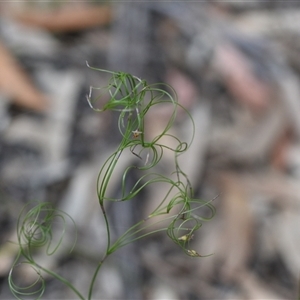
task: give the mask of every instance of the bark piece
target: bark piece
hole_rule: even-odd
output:
[[[230,280],[238,278],[239,273],[247,269],[247,264],[251,255],[252,249],[251,245],[253,244],[253,218],[247,200],[247,195],[246,191],[239,181],[236,174],[225,173],[221,178],[222,191],[223,195],[222,212],[223,226],[220,238],[222,242],[220,248],[216,250],[223,259],[223,264],[221,268],[221,273],[224,280]]]
[[[237,101],[246,105],[250,110],[259,111],[265,110],[270,104],[272,93],[271,87],[255,76],[253,72],[251,64],[245,56],[233,46],[229,44],[223,44],[217,48],[214,66],[223,79],[228,88]]]
[[[45,11],[37,9],[33,10],[14,13],[12,15],[14,19],[26,25],[35,26],[54,32],[69,32],[81,30],[98,26],[106,25],[110,23],[112,18],[112,9],[108,6],[82,5],[74,7],[67,7],[57,10]]]

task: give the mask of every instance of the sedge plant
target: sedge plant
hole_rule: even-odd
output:
[[[99,88],[91,87],[87,100],[91,108],[96,112],[115,111],[119,113],[118,124],[121,142],[100,169],[97,181],[97,194],[107,233],[106,249],[95,268],[88,290],[84,293],[77,290],[73,284],[59,274],[44,267],[36,260],[34,254],[37,248],[43,248],[49,256],[55,253],[61,245],[68,224],[76,222],[68,214],[53,207],[51,203],[39,203],[30,208],[26,207],[20,215],[17,225],[17,232],[19,252],[10,272],[8,279],[10,288],[16,299],[23,299],[29,296],[41,299],[46,287],[43,274],[49,274],[69,287],[79,299],[92,299],[95,282],[101,268],[106,259],[121,247],[157,232],[163,232],[188,255],[192,257],[202,257],[195,249],[190,248],[190,241],[198,229],[202,226],[202,222],[211,218],[216,212],[211,202],[195,198],[193,188],[187,176],[181,168],[178,159],[181,154],[187,151],[193,139],[195,130],[192,116],[177,100],[175,91],[170,86],[162,84],[149,84],[144,80],[124,72],[115,72],[89,67],[94,70],[104,72],[111,76],[107,86]],[[107,204],[116,205],[121,202],[126,202],[137,197],[145,189],[158,183],[167,185],[167,192],[161,198],[157,207],[118,237],[113,238],[111,232],[111,224],[107,212]],[[158,106],[167,104],[172,110],[165,126],[159,134],[149,139],[147,135],[148,130],[145,120],[148,113]],[[112,197],[108,194],[109,186],[119,161],[124,151],[130,151],[136,158],[137,164],[126,168],[121,179],[121,191],[119,199]],[[190,121],[193,134],[191,141],[184,141],[169,132],[175,121],[178,108],[185,112]],[[14,280],[13,274],[16,267],[22,265],[29,265],[37,275],[36,281],[25,287],[19,286]],[[173,173],[168,176],[154,171],[164,155],[171,151],[173,155]],[[128,188],[128,178],[133,167],[139,175],[135,183]],[[58,223],[57,219],[61,221],[61,235],[53,241],[53,226]],[[96,108],[95,102],[108,96],[108,101],[100,108]],[[201,214],[200,210],[204,207],[209,208],[210,214]],[[93,99],[94,90],[97,89],[100,96]],[[171,143],[164,142],[164,138],[168,139]]]

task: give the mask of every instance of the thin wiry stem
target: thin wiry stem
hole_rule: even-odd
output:
[[[105,252],[96,267],[88,291],[88,300],[92,300],[93,292],[97,277],[105,260],[113,253],[122,247],[137,240],[158,232],[164,232],[188,255],[194,257],[201,257],[196,251],[190,248],[190,242],[197,230],[202,227],[202,222],[211,219],[215,213],[215,209],[211,202],[207,202],[194,198],[193,188],[188,177],[179,164],[178,157],[190,147],[195,135],[195,124],[189,112],[178,103],[175,92],[171,86],[160,84],[148,85],[145,81],[124,72],[116,72],[90,67],[87,62],[88,67],[94,70],[104,72],[111,75],[107,86],[99,88],[91,87],[87,100],[91,108],[97,112],[103,112],[107,110],[119,112],[118,127],[120,133],[121,141],[115,152],[110,155],[100,169],[97,180],[97,195],[106,228],[107,235],[106,239],[107,243]],[[39,300],[45,289],[44,281],[40,273],[42,271],[47,273],[71,288],[78,297],[83,300],[83,296],[70,282],[54,272],[46,269],[35,262],[32,251],[38,247],[45,247],[48,255],[55,253],[60,246],[66,229],[64,226],[57,243],[53,245],[52,226],[54,219],[59,219],[64,224],[69,216],[47,204],[39,204],[26,214],[24,218],[18,218],[18,240],[20,251],[9,276],[9,281],[12,292],[16,297],[30,295],[28,290],[17,287],[12,279],[12,272],[21,257],[25,258],[25,263],[31,265],[36,271],[39,276],[35,284],[41,283],[41,287],[37,291]],[[167,189],[156,208],[145,217],[129,228],[112,242],[111,227],[105,206],[108,201],[115,203],[127,201],[137,197],[145,188],[155,188],[157,183],[166,185]],[[164,127],[152,140],[147,140],[146,136],[145,117],[156,105],[170,105],[171,114]],[[120,158],[127,148],[139,161],[136,165],[126,167],[121,178],[121,197],[117,199],[109,197],[108,192],[112,179]],[[191,140],[183,141],[178,137],[170,133],[170,129],[176,121],[178,107],[185,112],[191,123]],[[173,172],[168,176],[150,171],[162,160],[165,150],[173,152],[174,157]],[[128,189],[129,175],[134,168],[140,177]],[[206,217],[199,215],[199,210],[204,207],[210,209],[210,216]],[[109,97],[109,99],[101,108],[97,108],[96,101]],[[164,136],[174,142],[171,146],[162,142]],[[156,225],[163,223],[161,228],[151,229],[152,225]],[[160,216],[166,216],[154,222],[149,221]],[[93,99],[95,91],[99,92],[99,96]],[[146,160],[142,160],[146,153]],[[165,225],[168,220],[169,225]]]

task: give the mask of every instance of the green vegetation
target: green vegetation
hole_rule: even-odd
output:
[[[92,299],[94,284],[103,263],[110,255],[122,247],[137,240],[157,232],[165,232],[188,255],[192,257],[198,257],[202,256],[195,250],[190,248],[190,241],[201,226],[203,221],[211,218],[215,211],[213,205],[209,202],[194,198],[193,189],[188,178],[179,165],[178,157],[189,148],[192,141],[184,141],[168,132],[175,121],[178,107],[185,112],[191,122],[191,131],[195,131],[193,119],[189,113],[177,101],[176,94],[171,87],[163,84],[148,85],[145,81],[126,73],[120,72],[113,72],[92,68],[92,69],[110,74],[111,78],[107,86],[100,88],[91,88],[88,101],[92,109],[98,112],[111,111],[119,112],[118,126],[122,139],[118,147],[108,158],[100,170],[97,180],[97,194],[106,227],[107,235],[106,250],[95,269],[86,298],[68,281],[57,274],[41,266],[35,259],[33,254],[37,248],[43,248],[49,256],[55,253],[62,243],[67,224],[75,224],[76,220],[72,220],[66,213],[56,209],[49,203],[39,203],[30,209],[26,207],[21,214],[17,226],[19,253],[11,270],[9,277],[10,289],[17,299],[21,299],[28,295],[33,296],[37,299],[41,298],[45,289],[45,282],[41,273],[46,273],[61,281],[72,289],[79,299]],[[158,183],[168,185],[167,193],[161,196],[160,204],[146,216],[142,216],[139,222],[128,228],[118,239],[113,239],[111,235],[111,225],[106,210],[106,205],[109,201],[113,205],[133,199],[143,190]],[[137,164],[126,168],[121,179],[121,195],[118,199],[108,196],[108,189],[122,153],[127,150],[137,157]],[[170,117],[162,131],[156,136],[149,139],[146,117],[156,105],[168,105],[171,111]],[[29,286],[22,288],[13,281],[13,272],[16,267],[26,263],[34,269],[37,275],[37,280]],[[173,153],[174,171],[168,176],[154,172],[154,167],[158,165],[166,151]],[[61,236],[54,243],[52,235],[53,225],[57,226],[58,222],[62,224]],[[133,168],[140,178],[128,188],[128,177]],[[201,216],[200,211],[204,206],[211,211],[208,217]],[[96,109],[96,102],[109,99],[103,107]],[[95,99],[91,99],[95,89],[101,94]],[[172,142],[164,143],[165,138]]]

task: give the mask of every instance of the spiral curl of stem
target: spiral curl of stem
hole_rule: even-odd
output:
[[[46,254],[49,256],[54,254],[62,244],[63,239],[66,232],[66,227],[69,220],[76,227],[72,218],[66,213],[56,208],[49,202],[38,203],[28,210],[28,208],[32,203],[27,204],[23,209],[18,219],[17,226],[17,238],[19,247],[19,251],[8,276],[8,281],[10,289],[14,296],[18,299],[23,299],[28,296],[35,297],[34,299],[40,299],[44,293],[45,289],[45,281],[42,275],[42,272],[47,273],[59,280],[68,286],[83,300],[84,298],[75,288],[73,285],[56,273],[42,267],[36,260],[34,255],[39,248],[45,249]],[[13,275],[16,268],[21,266],[26,266],[31,268],[36,274],[36,281],[25,286],[16,283]],[[55,242],[54,239],[54,226],[59,222],[61,230],[60,232],[55,231],[59,236],[55,236]],[[75,232],[75,237],[73,245],[71,247],[70,252],[72,251],[76,243],[77,234]]]
[[[94,100],[91,99],[93,87],[91,87],[88,102],[95,111],[102,112],[106,110],[113,110],[120,111],[118,125],[120,133],[123,138],[118,148],[108,159],[99,172],[97,183],[98,198],[106,223],[108,234],[110,231],[110,227],[105,210],[104,201],[128,201],[134,198],[145,188],[156,183],[164,183],[169,185],[169,190],[155,210],[149,214],[149,217],[143,220],[124,233],[115,244],[111,242],[110,233],[107,242],[107,253],[112,253],[120,247],[144,236],[143,230],[149,227],[145,224],[148,219],[165,214],[170,221],[170,225],[163,229],[174,242],[184,249],[185,253],[191,256],[196,256],[194,252],[188,249],[190,239],[184,240],[181,233],[184,232],[190,236],[202,226],[202,222],[213,217],[215,210],[213,205],[209,202],[194,198],[194,192],[188,177],[181,168],[177,158],[190,147],[194,137],[195,127],[192,117],[188,111],[178,103],[175,92],[169,85],[159,84],[148,85],[147,82],[127,73],[109,71],[111,78],[107,87],[97,88],[101,95]],[[124,170],[121,186],[121,198],[117,199],[108,197],[107,188],[119,159],[125,149],[129,149],[134,155],[141,159],[143,153],[148,153],[145,165],[130,166]],[[173,110],[170,117],[162,131],[151,140],[146,140],[145,116],[153,107],[162,104],[170,104]],[[177,111],[179,107],[183,110],[191,121],[192,137],[190,141],[184,141],[169,132],[176,119]],[[160,163],[165,150],[172,151],[174,155],[174,168],[175,180],[164,175],[148,171]],[[132,168],[144,172],[128,191],[127,178]],[[109,101],[101,108],[95,108],[93,103],[109,94]],[[210,210],[210,216],[205,218],[197,216],[196,211],[205,206]],[[163,136],[175,142],[175,147],[161,142]],[[170,212],[177,210],[175,214],[170,216]],[[108,72],[100,69],[91,68],[95,70]]]

